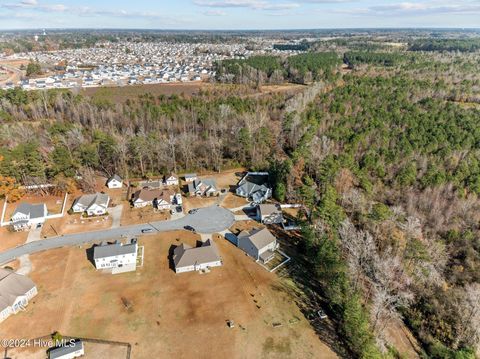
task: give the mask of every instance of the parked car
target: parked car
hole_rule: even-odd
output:
[[[199,210],[197,209],[192,209],[187,213],[192,214],[193,214],[197,212]]]
[[[183,229],[193,232],[195,232],[195,229],[191,226],[187,225],[183,227],[185,228]]]
[[[153,232],[153,229],[151,228],[145,228],[140,231],[143,233],[149,233]]]

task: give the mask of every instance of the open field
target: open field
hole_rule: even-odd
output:
[[[142,95],[148,94],[158,98],[158,96],[183,95],[189,97],[197,94],[201,91],[208,91],[212,93],[216,92],[225,95],[232,94],[230,95],[255,97],[278,93],[285,93],[293,95],[305,89],[305,85],[287,83],[280,85],[263,85],[259,91],[247,86],[201,82],[187,82],[185,83],[172,83],[150,84],[135,85],[119,87],[98,87],[84,88],[80,90],[80,94],[91,97],[100,101],[110,101],[116,103],[122,103],[129,99],[134,99]]]
[[[109,100],[118,103],[124,102],[128,99],[136,98],[141,95],[148,94],[155,96],[155,97],[163,95],[182,95],[191,96],[198,93],[202,89],[206,89],[211,85],[203,82],[194,82],[192,83],[176,83],[154,84],[118,87],[99,87],[85,88],[80,91],[81,95],[89,96],[101,100]]]
[[[135,208],[130,206],[129,204],[125,204],[123,208],[121,220],[121,225],[123,226],[135,224],[166,220],[170,219],[170,214],[168,210],[164,210],[160,211],[156,210],[151,206],[147,206],[143,208]]]
[[[132,343],[132,358],[225,358],[335,358],[335,354],[321,342],[288,293],[282,289],[278,278],[258,265],[237,248],[222,239],[215,238],[225,265],[213,269],[209,274],[187,273],[176,275],[170,268],[167,253],[182,241],[194,246],[199,237],[191,232],[179,231],[140,238],[140,244],[145,246],[145,264],[135,272],[113,276],[96,271],[86,257],[85,248],[63,248],[31,256],[34,269],[31,276],[38,286],[39,293],[25,311],[3,322],[0,330],[3,336],[14,338],[32,338],[42,336],[57,330],[65,335],[86,337],[128,342]],[[225,320],[234,320],[236,328],[228,329]],[[271,323],[281,323],[279,327],[273,327]],[[128,309],[125,302],[130,304]]]

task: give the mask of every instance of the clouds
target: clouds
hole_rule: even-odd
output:
[[[42,27],[61,23],[69,27],[94,27],[188,29],[271,29],[365,27],[416,27],[420,26],[441,27],[480,27],[480,0],[174,0],[101,0],[0,0],[0,28],[13,28]]]
[[[272,10],[270,11],[285,10],[292,9],[300,7],[299,3],[291,2],[278,3],[261,0],[194,0],[194,4],[198,6],[204,7],[221,8],[246,8],[256,10]]]

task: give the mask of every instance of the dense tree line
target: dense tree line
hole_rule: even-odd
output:
[[[480,233],[478,229],[478,178],[480,110],[461,106],[432,98],[432,83],[403,76],[359,76],[355,74],[345,76],[343,85],[321,95],[299,116],[285,116],[282,129],[282,148],[289,158],[286,170],[277,163],[275,178],[285,190],[274,194],[301,201],[311,209],[312,215],[303,233],[307,244],[306,253],[321,283],[331,310],[349,331],[344,334],[352,351],[362,358],[378,357],[377,347],[389,350],[385,327],[403,318],[424,345],[425,354],[435,358],[473,358],[480,341],[480,303],[472,299],[480,294]]]
[[[352,52],[346,52],[344,55],[344,62],[352,67],[362,64],[369,64],[387,66],[394,66],[405,60],[406,58],[405,54],[398,52],[379,52],[357,51]]]
[[[470,52],[474,52],[480,50],[480,41],[478,38],[466,39],[435,39],[430,38],[426,39],[419,39],[411,42],[409,46],[409,51],[426,51],[430,52],[439,51],[449,51]]]
[[[277,84],[287,81],[304,84],[320,80],[331,80],[336,72],[335,70],[341,62],[337,54],[329,52],[330,53],[308,53],[291,56],[287,58],[282,58],[274,56],[255,56],[242,60],[225,60],[217,63],[216,68],[216,81],[242,84],[260,85],[267,83]]]

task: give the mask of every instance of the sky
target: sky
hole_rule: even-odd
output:
[[[437,27],[464,28],[480,28],[480,0],[412,0],[408,1],[390,0],[212,0],[90,0],[83,1],[63,0],[0,0],[0,29],[76,28],[159,29],[192,29],[215,30],[256,29],[308,29],[341,28]]]

